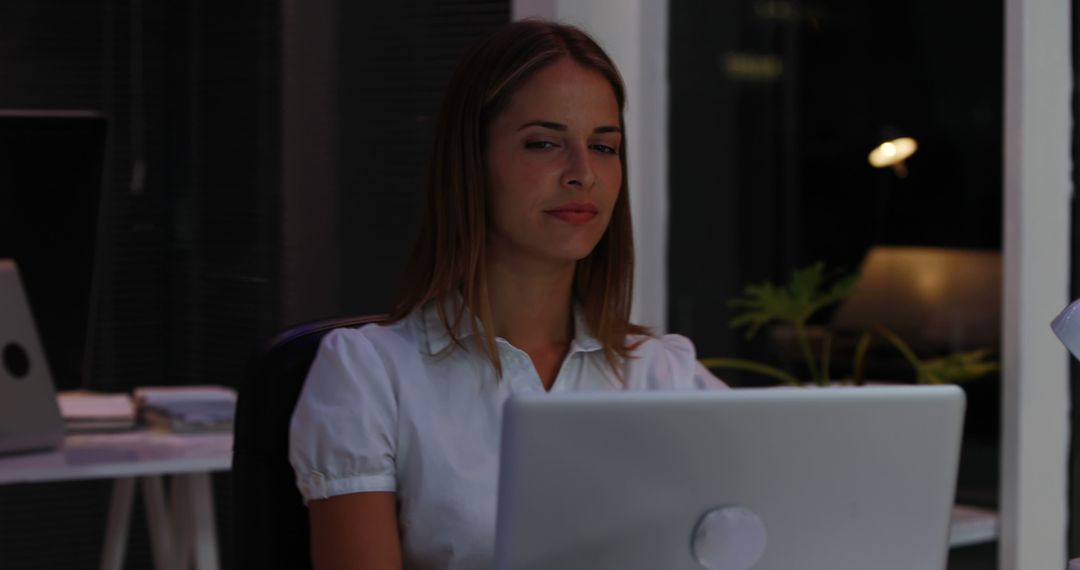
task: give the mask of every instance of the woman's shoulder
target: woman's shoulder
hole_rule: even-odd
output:
[[[627,336],[627,345],[634,347],[631,356],[631,361],[637,360],[647,363],[657,364],[661,363],[679,365],[688,365],[696,360],[696,351],[692,342],[685,336],[678,334],[648,335],[641,334],[635,334]]]
[[[711,374],[698,362],[695,347],[690,339],[679,334],[652,335],[629,335],[627,345],[635,347],[627,361],[626,380],[628,389],[687,389],[720,388],[725,387],[722,381]]]
[[[413,314],[402,319],[391,322],[374,322],[355,327],[340,327],[329,332],[322,338],[320,351],[351,352],[373,350],[378,353],[389,356],[402,355],[414,355],[418,345],[416,327],[412,324]]]
[[[370,323],[355,327],[342,327],[331,330],[322,338],[313,362],[308,371],[304,391],[307,397],[329,402],[339,402],[349,394],[360,394],[385,388],[391,392],[396,392],[397,376],[391,371],[399,369],[403,363],[415,361],[417,352],[415,334],[407,318],[400,321],[389,323]]]
[[[365,383],[373,382],[377,378],[383,378],[392,384],[395,380],[390,371],[417,361],[418,351],[417,333],[409,316],[402,320],[388,323],[370,323],[355,327],[340,327],[326,333],[320,343],[306,382],[316,384],[324,383],[333,386],[347,380]]]
[[[690,339],[683,335],[675,333],[669,333],[660,335],[640,334],[632,334],[627,336],[631,346],[635,344],[639,347],[644,347],[649,350],[656,350],[667,351],[682,354],[689,353],[692,357],[696,352],[693,344]]]

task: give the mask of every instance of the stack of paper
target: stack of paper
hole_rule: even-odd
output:
[[[136,388],[134,392],[140,419],[153,428],[177,433],[223,431],[231,430],[235,413],[236,393],[234,389],[222,386],[175,386],[173,387],[152,387]]]
[[[59,392],[57,400],[68,431],[108,431],[132,429],[135,425],[136,414],[132,399],[128,394],[118,393],[106,393],[78,390]]]

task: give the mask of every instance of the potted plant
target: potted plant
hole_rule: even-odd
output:
[[[799,386],[809,383],[822,386],[831,384],[830,364],[833,340],[833,334],[826,331],[818,347],[812,346],[807,330],[809,320],[820,311],[849,297],[855,289],[859,274],[843,275],[831,280],[826,280],[824,263],[819,263],[794,271],[788,285],[782,286],[767,282],[746,286],[742,297],[729,301],[729,305],[741,310],[728,324],[733,328],[746,327],[746,338],[751,338],[767,324],[782,323],[791,327],[809,377],[806,381],[776,366],[739,358],[715,357],[701,359],[704,366],[715,369],[738,369],[770,377],[789,385]],[[926,359],[920,358],[904,340],[884,326],[878,325],[862,332],[855,345],[851,377],[843,379],[843,383],[864,385],[867,354],[874,340],[880,337],[896,349],[914,370],[916,382],[923,384],[942,384],[976,379],[999,369],[999,363],[987,359],[991,351],[984,349],[962,352]]]

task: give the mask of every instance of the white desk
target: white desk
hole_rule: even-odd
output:
[[[233,434],[180,435],[143,431],[109,434],[70,434],[58,451],[0,457],[0,484],[29,483],[95,479],[114,479],[112,500],[107,523],[101,566],[102,570],[119,570],[123,566],[132,502],[137,481],[142,483],[156,569],[162,570],[187,570],[193,561],[199,570],[216,570],[219,565],[209,473],[230,470]],[[950,544],[954,547],[995,540],[997,535],[997,515],[991,511],[958,506],[954,509]],[[171,495],[167,505],[162,476],[170,476]]]
[[[103,434],[70,434],[60,449],[53,451],[0,457],[0,484],[33,483],[107,478],[114,480],[101,563],[102,570],[118,570],[123,566],[133,497],[137,481],[142,484],[155,566],[159,570],[186,570],[194,563],[199,570],[217,570],[219,562],[216,540],[210,472],[230,470],[232,451],[232,433],[181,435],[143,431]],[[167,503],[162,476],[170,477],[170,496]]]
[[[999,517],[997,512],[987,509],[962,505],[955,505],[952,511],[949,546],[953,548],[996,541],[998,537],[999,531]]]

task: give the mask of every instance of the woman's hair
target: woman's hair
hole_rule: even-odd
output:
[[[524,20],[506,25],[465,54],[451,78],[439,114],[427,176],[427,203],[418,240],[404,274],[404,281],[391,321],[397,320],[435,300],[439,317],[454,345],[461,346],[463,320],[471,313],[469,325],[478,335],[479,344],[500,376],[502,369],[494,337],[486,280],[485,251],[489,227],[487,197],[490,187],[487,177],[485,146],[488,127],[507,105],[514,92],[537,71],[565,57],[607,79],[616,96],[622,128],[625,88],[615,65],[594,40],[576,27],[544,21]],[[648,334],[648,329],[629,322],[634,260],[626,164],[626,143],[618,145],[623,179],[608,227],[592,252],[576,264],[573,294],[582,307],[585,323],[600,343],[607,363],[620,378],[619,358],[626,358],[636,345],[627,345],[627,334]],[[445,303],[457,293],[465,303]]]

